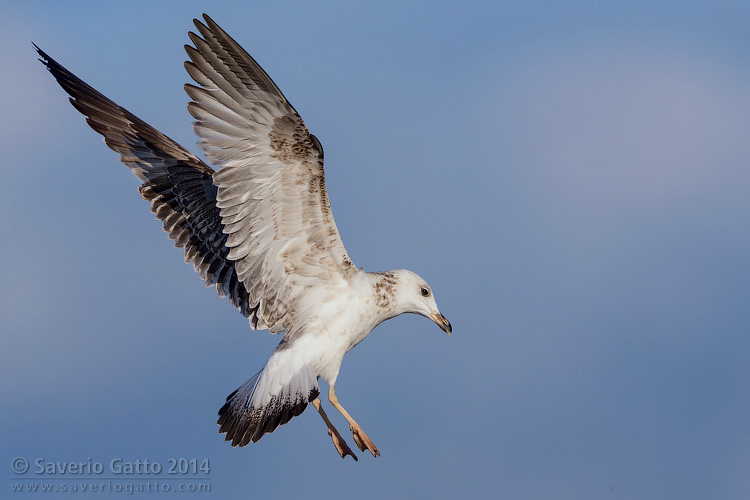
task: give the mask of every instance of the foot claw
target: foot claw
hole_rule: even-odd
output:
[[[378,449],[372,441],[360,427],[359,428],[349,427],[352,431],[354,440],[357,445],[361,451],[369,450],[374,457],[380,456],[380,453]]]
[[[330,429],[329,427],[328,432],[329,436],[331,436],[333,443],[342,459],[343,459],[349,454],[355,461],[359,461],[357,457],[348,446],[344,440],[338,433],[335,429]]]

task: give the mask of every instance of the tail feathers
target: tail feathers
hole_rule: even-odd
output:
[[[225,441],[231,441],[232,446],[246,446],[250,441],[257,442],[264,434],[273,432],[278,426],[285,424],[294,417],[303,413],[309,403],[318,397],[320,391],[315,377],[308,368],[305,368],[293,376],[289,382],[282,386],[278,384],[278,379],[265,368],[228,396],[225,403],[219,411],[219,433],[226,433]]]

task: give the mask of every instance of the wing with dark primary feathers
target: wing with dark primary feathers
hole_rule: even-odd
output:
[[[108,146],[121,155],[121,159],[142,182],[141,195],[152,203],[152,209],[178,247],[184,247],[186,261],[191,262],[207,284],[215,284],[219,295],[226,296],[249,318],[251,326],[277,332],[285,331],[289,342],[314,317],[324,291],[334,295],[347,288],[358,271],[347,254],[331,211],[324,179],[323,151],[319,141],[308,131],[300,116],[257,62],[206,14],[203,22],[193,21],[200,34],[188,33],[194,46],[185,46],[190,59],[184,66],[198,85],[184,86],[192,99],[187,108],[196,120],[193,126],[208,161],[221,168],[218,172],[158,131],[94,90],[37,48],[42,60],[95,131],[103,135]]]
[[[185,261],[192,264],[207,285],[215,285],[219,296],[228,297],[232,304],[250,319],[252,325],[257,326],[257,305],[251,306],[246,288],[238,278],[234,263],[228,259],[229,249],[226,245],[228,235],[224,234],[219,210],[216,205],[217,189],[212,180],[214,170],[175,142],[89,86],[35,46],[44,64],[62,87],[71,97],[70,101],[77,110],[87,117],[88,124],[104,137],[105,144],[121,155],[120,159],[143,183],[139,188],[141,196],[151,203],[151,210],[163,223],[163,227],[177,247],[184,248]]]

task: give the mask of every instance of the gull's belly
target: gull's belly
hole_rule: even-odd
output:
[[[320,322],[317,329],[308,332],[305,336],[309,337],[310,341],[307,347],[310,361],[316,374],[322,377],[329,384],[335,383],[344,355],[365,338],[376,325],[365,316],[350,310],[334,317],[326,322]]]
[[[373,300],[372,287],[365,274],[361,272],[361,276],[322,296],[311,296],[314,301],[304,306],[312,313],[303,318],[302,330],[289,349],[293,350],[297,359],[310,367],[316,375],[322,377],[328,384],[334,384],[345,354],[364,339],[374,327],[391,315],[384,315],[381,307]]]

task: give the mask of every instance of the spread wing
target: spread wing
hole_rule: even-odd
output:
[[[35,46],[47,68],[70,97],[72,105],[85,116],[89,125],[104,137],[105,144],[121,155],[120,159],[143,183],[139,188],[141,196],[151,203],[151,208],[176,246],[184,248],[185,261],[191,264],[208,285],[215,285],[220,297],[227,296],[233,305],[251,320],[251,324],[257,323],[258,303],[251,303],[246,289],[238,277],[234,261],[228,258],[227,235],[222,232],[222,222],[216,203],[217,188],[212,181],[213,169],[170,139],[97,91],[75,76],[40,49]]]
[[[102,135],[107,145],[121,155],[120,159],[142,182],[140,192],[177,246],[185,249],[185,261],[191,263],[208,285],[215,285],[220,296],[226,296],[250,321],[252,328],[266,328],[274,332],[285,331],[313,313],[321,295],[334,294],[356,271],[340,239],[330,208],[324,180],[322,147],[317,139],[309,133],[300,116],[261,67],[206,14],[205,23],[194,21],[200,35],[189,33],[195,47],[185,46],[191,59],[185,66],[199,86],[186,85],[186,90],[193,100],[187,107],[196,120],[194,127],[207,158],[221,168],[218,172],[161,133],[89,86],[37,48],[43,62],[93,129]]]
[[[314,301],[310,300],[309,291],[321,287],[334,290],[348,280],[356,270],[345,249],[332,215],[325,187],[322,148],[316,138],[310,134],[300,116],[257,62],[204,13],[205,24],[194,20],[200,35],[189,33],[194,46],[185,46],[191,61],[186,62],[186,69],[199,86],[185,85],[192,101],[187,107],[195,119],[194,128],[207,159],[221,168],[212,178],[218,190],[216,198],[229,252],[228,256],[249,295],[249,303],[257,307],[258,327],[277,332],[290,328],[302,314],[309,314]]]

